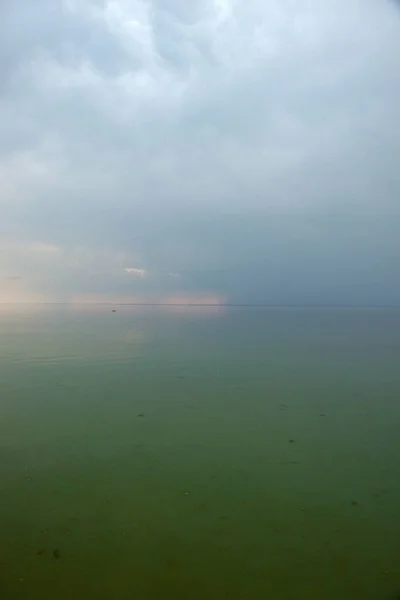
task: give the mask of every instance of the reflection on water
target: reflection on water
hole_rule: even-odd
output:
[[[145,350],[145,345],[169,335],[176,321],[190,321],[201,317],[207,319],[224,316],[226,308],[222,306],[144,306],[82,305],[15,305],[0,304],[0,335],[9,336],[8,343],[0,345],[0,357],[16,361],[20,360],[57,362],[62,361],[121,361],[139,357]],[[80,328],[80,336],[76,335],[76,328]]]
[[[36,306],[0,310],[0,352],[2,375],[0,411],[0,597],[7,599],[132,599],[213,599],[338,600],[396,598],[400,591],[400,570],[398,556],[400,488],[399,393],[400,312],[396,311],[350,311],[283,310],[176,307],[121,307],[101,306]]]

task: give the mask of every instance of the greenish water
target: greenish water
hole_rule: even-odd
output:
[[[132,600],[234,600],[238,599],[309,600],[396,600],[400,592],[400,312],[396,310],[118,307],[115,314],[110,306],[60,306],[0,307],[0,600]]]

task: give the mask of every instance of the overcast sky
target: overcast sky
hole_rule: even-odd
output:
[[[113,0],[1,0],[0,15],[0,301],[118,301],[319,304],[400,304],[400,8],[388,0]]]

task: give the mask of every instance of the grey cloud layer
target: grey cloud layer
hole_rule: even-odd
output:
[[[2,252],[0,271],[6,277],[22,276],[27,288],[63,300],[78,294],[137,294],[210,293],[233,302],[334,303],[400,303],[400,284],[395,280],[399,255],[400,129],[397,124],[400,95],[400,14],[394,3],[376,0],[277,1],[181,0],[78,2],[41,0],[31,6],[21,0],[5,0],[0,9],[0,193]],[[124,267],[147,269],[148,278],[129,277]],[[178,271],[180,279],[167,276]]]

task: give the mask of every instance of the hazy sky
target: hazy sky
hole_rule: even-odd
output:
[[[37,0],[1,0],[0,9],[0,301],[156,301],[357,304],[400,304],[400,9],[388,0]]]

